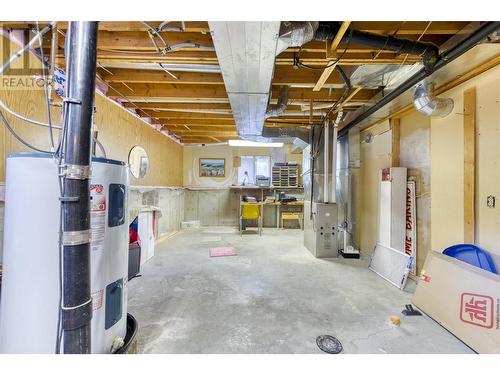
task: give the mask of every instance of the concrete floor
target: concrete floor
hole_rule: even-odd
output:
[[[400,312],[411,299],[411,293],[400,291],[367,269],[367,260],[347,260],[343,259],[317,260],[302,246],[302,231],[265,229],[262,237],[248,233],[241,237],[230,228],[206,229],[184,231],[159,243],[154,257],[144,265],[141,276],[129,282],[129,311],[137,318],[140,327],[138,337],[139,351],[145,353],[323,353],[317,348],[315,340],[318,335],[327,334],[334,335],[343,343],[344,353],[472,353],[470,349],[428,317],[403,317]],[[237,250],[239,256],[216,258],[209,258],[209,247],[233,245]],[[402,322],[398,328],[387,321],[390,315],[400,315]]]

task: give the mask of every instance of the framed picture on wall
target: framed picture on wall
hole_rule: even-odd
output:
[[[225,177],[225,158],[199,158],[199,177]]]

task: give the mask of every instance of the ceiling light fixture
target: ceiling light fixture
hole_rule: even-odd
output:
[[[246,140],[229,140],[228,142],[229,146],[250,147],[283,147],[284,143],[280,142],[258,142]]]

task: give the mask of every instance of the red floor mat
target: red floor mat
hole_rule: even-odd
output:
[[[210,248],[210,252],[209,250],[210,257],[214,257],[231,256],[236,256],[237,254],[234,247],[213,247],[215,248]]]

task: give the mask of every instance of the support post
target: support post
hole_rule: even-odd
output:
[[[61,201],[63,206],[62,263],[62,295],[62,328],[63,352],[71,354],[83,354],[91,352],[91,330],[92,306],[90,286],[90,211],[89,185],[91,156],[92,118],[94,102],[96,66],[97,34],[98,22],[69,22],[66,61],[67,76],[64,118],[63,120],[66,131],[63,152],[63,192]]]
[[[464,92],[463,122],[464,140],[464,243],[474,243],[475,239],[475,159],[476,127],[475,123],[476,111],[476,91],[474,86]]]
[[[394,118],[394,119],[390,119],[390,123],[392,136],[391,161],[391,167],[400,167],[400,118]]]

